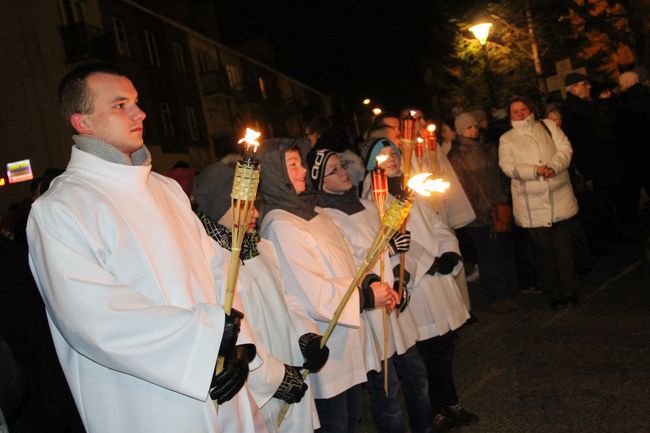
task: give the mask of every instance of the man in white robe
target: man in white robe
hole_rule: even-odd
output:
[[[76,68],[61,81],[59,93],[62,111],[77,132],[68,169],[52,183],[51,188],[33,205],[27,228],[30,266],[44,301],[56,350],[87,432],[158,432],[224,432],[223,426],[234,432],[265,432],[267,428],[245,386],[250,361],[256,362],[252,334],[238,312],[226,316],[221,305],[217,305],[217,290],[223,290],[222,257],[193,213],[182,189],[172,180],[151,172],[150,155],[142,140],[142,123],[146,115],[137,105],[137,93],[132,83],[118,68],[107,64],[90,64]],[[217,354],[225,356],[224,371],[214,375]],[[212,398],[222,404],[216,413]]]

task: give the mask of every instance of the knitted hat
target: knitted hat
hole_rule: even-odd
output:
[[[362,155],[366,169],[366,170],[371,171],[375,169],[376,165],[376,158],[383,148],[389,146],[393,148],[399,154],[401,153],[400,149],[390,140],[386,138],[379,138],[373,139],[362,149]]]
[[[230,194],[232,190],[234,172],[233,168],[220,162],[216,162],[206,167],[196,176],[192,193],[200,209],[214,222],[218,222],[231,206]]]
[[[321,191],[323,184],[327,162],[337,152],[327,149],[320,148],[322,149],[313,149],[309,152],[307,157],[309,174],[313,188],[318,191]]]
[[[573,85],[584,81],[588,81],[588,77],[586,75],[579,73],[574,72],[570,73],[565,76],[564,83],[565,87],[568,87]]]
[[[633,86],[639,82],[639,77],[637,73],[632,71],[628,71],[620,75],[618,80],[622,91],[626,91]]]
[[[475,125],[478,129],[478,122],[473,114],[465,112],[458,115],[455,120],[455,129],[458,135],[462,135],[464,131],[468,128]]]

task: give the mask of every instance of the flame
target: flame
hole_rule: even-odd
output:
[[[411,117],[415,117],[417,113],[418,112],[414,110],[410,110],[410,112],[409,113]]]
[[[428,197],[432,196],[432,192],[444,193],[449,187],[450,183],[440,178],[436,179],[432,179],[432,173],[420,173],[410,178],[407,186],[417,193],[423,196]]]
[[[424,141],[421,137],[417,137],[417,142],[419,143],[423,143]]]
[[[253,146],[253,152],[256,152],[258,145],[259,147],[259,142],[256,140],[261,136],[261,132],[259,132],[249,128],[246,128],[246,133],[244,137],[238,141],[238,144],[246,143],[246,151],[251,146]]]
[[[427,126],[427,131],[428,129],[429,133],[431,133],[435,132],[436,128],[436,125],[432,123]]]
[[[390,157],[387,155],[379,155],[376,158],[376,162],[378,167]]]

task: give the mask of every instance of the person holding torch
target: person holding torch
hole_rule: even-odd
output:
[[[406,260],[412,262],[411,277],[413,285],[409,307],[417,324],[418,334],[417,348],[425,363],[428,372],[430,401],[435,415],[434,425],[440,429],[475,423],[479,417],[460,406],[453,376],[453,361],[455,346],[455,330],[462,326],[469,317],[469,313],[457,286],[454,276],[462,271],[462,259],[459,253],[457,239],[438,214],[433,211],[428,200],[416,196],[406,227],[412,234],[410,248],[406,255]],[[388,177],[388,187],[391,199],[402,191],[403,179],[400,150],[386,138],[375,142],[363,150],[367,170],[372,171],[377,166],[376,155],[389,156],[379,166],[385,170]],[[364,182],[363,197],[371,196],[370,173]]]
[[[417,327],[408,305],[408,290],[398,304],[401,314],[388,314],[388,344],[384,348],[382,308],[366,309],[362,314],[368,327],[366,353],[369,386],[373,416],[377,428],[380,433],[404,432],[406,428],[399,397],[401,383],[403,387],[412,433],[430,432],[433,428],[428,392],[427,373],[424,363],[416,348]],[[312,186],[317,192],[317,203],[339,228],[351,247],[356,265],[360,266],[380,225],[378,211],[372,201],[358,198],[356,189],[336,153],[327,149],[319,149],[309,153],[309,170]],[[389,242],[389,247],[384,253],[384,260],[388,266],[383,280],[397,292],[399,271],[399,253],[407,251],[411,235],[397,232]],[[381,273],[379,260],[369,276],[379,281]],[[385,353],[388,358],[388,367],[385,371],[381,362]],[[388,389],[384,390],[384,374],[388,374]]]
[[[322,333],[326,330],[357,272],[349,246],[334,223],[327,215],[315,211],[315,195],[306,193],[305,168],[302,164],[299,140],[278,139],[264,141],[261,158],[263,167],[260,185],[264,215],[261,226],[261,235],[272,242],[276,250],[287,290],[299,299],[311,319]],[[388,310],[392,310],[397,302],[394,292],[388,285],[372,280],[362,282],[358,295],[353,295],[343,310],[327,344],[330,349],[329,359],[320,371],[311,374],[310,379],[321,425],[319,432],[358,432],[361,415],[361,383],[366,382],[365,341],[365,327],[360,313],[365,308],[386,305]]]

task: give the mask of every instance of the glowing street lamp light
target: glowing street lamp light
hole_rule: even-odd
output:
[[[482,46],[486,46],[491,26],[492,28],[492,23],[487,22],[483,23],[477,24],[469,28],[469,31],[473,33],[474,36],[479,42]]]
[[[365,105],[369,105],[371,101],[369,98],[366,98],[361,102]]]
[[[377,107],[372,109],[372,113],[376,116],[378,116],[383,112],[381,108],[380,108]]]

